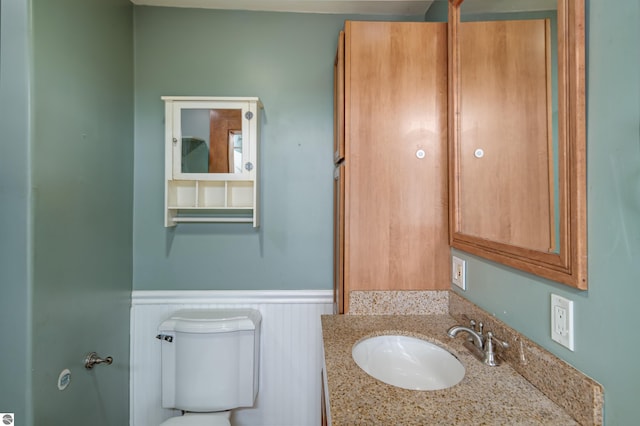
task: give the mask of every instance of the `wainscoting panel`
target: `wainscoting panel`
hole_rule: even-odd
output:
[[[155,338],[159,324],[174,312],[181,309],[242,308],[255,308],[262,314],[261,339],[260,387],[255,407],[235,410],[232,419],[234,426],[320,426],[322,350],[320,315],[333,313],[332,290],[313,291],[301,290],[297,291],[134,291],[132,297],[131,320],[131,331],[130,426],[157,426],[166,419],[179,413],[161,407],[160,342]]]

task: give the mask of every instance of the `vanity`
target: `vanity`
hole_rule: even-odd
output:
[[[444,425],[513,424],[593,425],[602,424],[603,393],[601,385],[536,345],[460,296],[450,292],[448,314],[407,315],[326,315],[322,317],[324,360],[323,381],[326,425],[421,425],[440,424]],[[360,368],[352,358],[352,347],[369,336],[400,335],[415,337],[437,345],[454,355],[465,368],[464,378],[457,384],[446,389],[426,391],[409,390],[387,384],[372,377]],[[507,340],[510,348],[499,352],[504,362],[496,367],[489,367],[478,360],[463,346],[468,336],[448,337],[447,330],[452,326],[462,324],[468,315],[485,322],[485,330],[493,330],[498,337]]]
[[[526,423],[574,425],[578,423],[563,410],[540,392],[508,365],[489,367],[479,362],[463,345],[464,337],[452,339],[447,336],[446,330],[457,323],[450,315],[410,315],[406,316],[324,316],[322,320],[326,371],[328,411],[333,426],[358,424],[379,425],[401,424],[406,425],[447,424],[521,424]],[[465,376],[459,384],[450,388],[434,391],[417,391],[404,389],[383,383],[368,375],[352,361],[351,346],[367,336],[397,334],[417,337],[436,344],[456,356],[465,368]]]

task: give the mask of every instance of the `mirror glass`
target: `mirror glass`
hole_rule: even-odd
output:
[[[586,289],[586,207],[584,59],[584,1],[579,0],[449,0],[450,86],[450,242],[453,247],[578,288]]]
[[[181,113],[181,173],[242,173],[242,156],[243,152],[242,135],[242,117],[240,109],[190,109],[182,108]]]
[[[465,0],[461,5],[459,32],[460,82],[460,167],[466,172],[461,175],[459,191],[461,207],[460,231],[469,235],[540,251],[557,253],[559,232],[558,216],[557,151],[558,135],[557,48],[557,0],[512,0],[508,2],[487,0]]]

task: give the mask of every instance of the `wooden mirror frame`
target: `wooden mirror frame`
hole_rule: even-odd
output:
[[[587,290],[587,233],[586,210],[586,122],[585,79],[585,13],[584,0],[558,0],[558,112],[559,138],[558,142],[559,216],[559,253],[552,253],[533,250],[464,234],[461,227],[460,182],[460,107],[461,103],[459,34],[460,16],[460,7],[464,0],[449,0],[448,14],[449,30],[449,169],[450,186],[449,233],[451,247],[582,290]]]

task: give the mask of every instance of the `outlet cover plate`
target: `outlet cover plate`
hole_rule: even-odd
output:
[[[455,256],[452,256],[452,276],[451,280],[453,284],[457,286],[463,290],[466,290],[466,261]]]
[[[551,338],[556,342],[566,347],[572,351],[574,350],[573,308],[573,301],[551,293]]]

